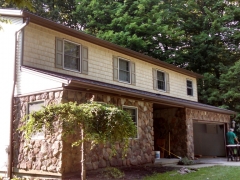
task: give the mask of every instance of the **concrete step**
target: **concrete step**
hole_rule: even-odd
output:
[[[172,164],[177,164],[178,163],[180,159],[176,158],[161,158],[159,159],[155,159],[154,165],[155,164],[159,164],[163,165]]]

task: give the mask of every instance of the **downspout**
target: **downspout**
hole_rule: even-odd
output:
[[[7,175],[11,180],[12,176],[12,169],[13,163],[12,165],[13,155],[13,147],[12,143],[13,137],[13,124],[14,116],[13,112],[14,100],[14,96],[16,81],[16,68],[17,44],[18,43],[17,40],[18,32],[20,32],[29,22],[29,18],[26,18],[24,23],[21,26],[15,33],[15,48],[14,61],[13,78],[11,97],[10,112],[10,136],[9,140],[8,155],[8,171]]]

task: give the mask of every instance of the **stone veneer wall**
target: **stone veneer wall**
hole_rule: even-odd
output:
[[[156,110],[154,112],[154,122],[155,142],[155,148],[158,149],[157,145],[156,144],[157,139],[165,139],[165,149],[169,151],[169,130],[170,132],[170,152],[171,152],[178,156],[182,157],[186,156],[187,148],[187,135],[186,126],[185,113],[185,109],[181,108],[168,108],[170,109],[166,109]],[[166,151],[165,150],[164,155],[166,157],[168,156],[168,152]]]
[[[122,159],[122,143],[116,143],[117,151],[117,155],[111,158],[110,159],[111,145],[98,145],[91,150],[90,149],[90,144],[87,144],[86,149],[86,164],[87,170],[96,169],[111,166],[126,166],[137,165],[146,163],[150,163],[154,161],[153,123],[152,112],[152,103],[124,98],[125,97],[120,97],[98,94],[93,94],[89,92],[84,92],[72,90],[62,90],[64,91],[49,92],[21,97],[15,99],[14,119],[13,126],[14,129],[13,140],[14,149],[13,166],[18,169],[31,170],[41,170],[45,172],[61,173],[62,174],[80,171],[80,147],[71,147],[71,141],[62,141],[61,134],[61,128],[56,123],[56,131],[51,136],[47,134],[44,140],[32,140],[28,144],[24,139],[23,134],[15,130],[21,125],[20,119],[27,113],[27,106],[29,102],[44,100],[45,105],[56,104],[61,102],[76,101],[79,103],[87,102],[94,95],[95,97],[95,101],[110,103],[120,107],[124,105],[129,106],[135,106],[138,110],[138,130],[139,138],[137,139],[130,140],[130,147],[126,158]],[[25,148],[27,144],[29,148]],[[73,139],[77,137],[72,137]]]
[[[186,115],[187,133],[187,148],[188,146],[187,153],[187,157],[191,157],[192,158],[194,157],[194,153],[193,128],[193,122],[194,120],[198,120],[204,122],[204,121],[209,122],[215,122],[226,123],[230,123],[230,115],[223,114],[211,112],[192,109],[187,108],[186,111]]]
[[[230,115],[223,114],[211,112],[192,109],[172,108],[168,108],[170,109],[155,110],[154,115],[155,141],[155,148],[156,146],[156,138],[164,139],[166,140],[165,149],[169,150],[168,149],[169,145],[168,139],[170,135],[168,133],[170,129],[171,136],[170,140],[171,148],[171,152],[179,156],[183,157],[194,158],[193,123],[194,120],[198,120],[204,122],[204,121],[208,122],[229,123],[230,121]],[[169,153],[165,151],[165,157]]]
[[[116,143],[117,155],[110,158],[111,148],[109,144],[105,145],[99,144],[90,151],[90,144],[87,144],[86,151],[86,166],[87,170],[97,169],[109,166],[126,166],[137,165],[147,163],[152,163],[154,160],[154,151],[153,130],[152,103],[130,99],[122,97],[113,96],[93,93],[87,92],[83,92],[71,90],[65,90],[63,94],[63,102],[73,101],[77,101],[79,103],[85,102],[94,96],[94,101],[107,103],[112,104],[119,107],[126,106],[132,106],[138,108],[138,132],[139,138],[137,139],[130,140],[130,145],[126,159],[122,159],[122,147],[123,147],[121,143]],[[69,153],[63,153],[63,167],[65,173],[74,172],[80,169],[80,162],[78,158],[80,157],[80,150],[76,148],[71,148],[69,143],[65,145],[63,150]]]
[[[22,133],[16,130],[22,125],[21,119],[27,114],[28,103],[36,101],[44,101],[44,105],[55,104],[61,102],[62,91],[57,91],[55,92],[48,92],[40,94],[32,95],[16,98],[15,97],[14,104],[14,110],[13,133],[13,167],[18,169],[29,170],[39,170],[51,172],[56,173],[61,171],[62,161],[62,154],[61,154],[63,146],[62,147],[61,132],[61,128],[56,122],[55,126],[56,128],[52,135],[46,134],[45,139],[33,140],[31,139],[29,142],[25,140]]]

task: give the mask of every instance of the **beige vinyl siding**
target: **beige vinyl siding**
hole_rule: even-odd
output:
[[[24,65],[35,67],[75,76],[99,81],[103,82],[136,89],[169,96],[174,97],[181,98],[194,101],[197,101],[197,92],[196,79],[161,67],[145,62],[127,55],[116,52],[91,43],[70,36],[65,34],[30,23],[27,27],[25,31],[24,56]],[[55,68],[55,37],[64,38],[73,42],[78,43],[88,48],[88,74],[83,74],[66,70]],[[120,57],[128,60],[135,63],[136,85],[118,82],[113,80],[113,56]],[[170,93],[153,90],[153,77],[152,70],[153,68],[161,70],[169,74]],[[186,79],[191,79],[193,82],[194,96],[187,96],[186,89]]]

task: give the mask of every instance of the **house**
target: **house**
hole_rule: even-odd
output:
[[[131,140],[128,155],[125,159],[121,159],[121,144],[116,144],[118,154],[110,159],[111,145],[100,145],[91,150],[87,147],[87,152],[86,166],[88,170],[101,168],[109,166],[129,166],[155,162],[155,151],[161,150],[161,157],[170,156],[169,151],[179,156],[192,158],[197,154],[208,156],[226,156],[224,135],[226,130],[230,125],[230,116],[236,114],[232,111],[199,103],[197,93],[197,79],[202,78],[200,75],[133,51],[94,37],[32,14],[26,11],[1,9],[0,14],[3,18],[11,20],[11,24],[1,24],[3,30],[0,31],[0,56],[5,68],[1,71],[4,87],[0,89],[4,99],[1,103],[2,126],[0,131],[5,139],[0,142],[0,154],[4,154],[0,170],[3,174],[7,171],[9,176],[12,174],[39,177],[63,178],[66,174],[80,171],[80,151],[78,147],[72,148],[69,142],[62,141],[61,134],[61,128],[56,123],[56,130],[52,136],[42,133],[34,135],[31,140],[30,144],[25,141],[22,134],[16,130],[21,124],[21,118],[29,112],[40,109],[42,105],[75,101],[79,103],[86,102],[94,96],[96,101],[110,103],[131,111],[133,120],[137,127],[137,137]],[[160,141],[165,151],[158,146]]]

